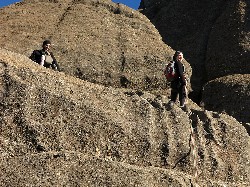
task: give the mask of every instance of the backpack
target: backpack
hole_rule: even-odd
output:
[[[167,65],[164,71],[164,74],[167,80],[171,82],[172,81],[178,77],[177,73],[176,75],[175,63],[174,61],[170,61]]]
[[[175,61],[170,61],[167,65],[164,71],[164,74],[167,80],[170,82],[178,78],[178,74],[177,74],[175,65]],[[185,66],[182,64],[183,73],[185,73]]]

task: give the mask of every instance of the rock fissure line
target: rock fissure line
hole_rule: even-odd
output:
[[[204,45],[205,43],[204,50],[204,55],[203,59],[204,65],[204,70],[202,72],[204,71],[204,74],[201,75],[204,75],[202,84],[203,85],[208,82],[207,69],[205,68],[206,66],[207,57],[208,45],[210,37],[210,35],[214,26],[217,21],[221,16],[224,12],[223,10],[225,10],[226,5],[224,5],[228,2],[226,1],[222,2],[218,7],[222,8],[220,10],[220,14],[219,14],[215,17],[213,19],[212,24],[208,30],[206,37],[204,37]],[[198,98],[199,102],[201,99],[202,98]]]
[[[60,26],[63,22],[65,19],[65,18],[73,5],[74,1],[75,0],[71,0],[73,1],[67,3],[66,8],[65,8],[63,13],[62,14],[59,18],[59,20],[55,27],[55,29],[52,35],[53,36],[48,37],[51,38],[52,38],[57,31],[58,31]]]

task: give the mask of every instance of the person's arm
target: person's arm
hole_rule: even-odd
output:
[[[34,50],[29,58],[33,61],[39,64],[40,64],[41,58],[41,54],[39,50]]]
[[[52,64],[52,68],[55,70],[60,71],[60,68],[58,63],[56,59],[53,54],[54,53],[50,53],[53,60]]]
[[[42,66],[44,66],[45,56],[46,55],[42,55],[41,58],[41,60],[39,64]]]

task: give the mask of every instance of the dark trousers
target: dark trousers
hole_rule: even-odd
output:
[[[181,84],[180,81],[172,81],[171,84],[171,101],[176,102],[178,96],[179,94],[179,98],[180,106],[183,106],[185,103],[187,95],[186,90],[186,86]]]

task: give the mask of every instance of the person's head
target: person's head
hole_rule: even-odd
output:
[[[49,51],[51,46],[51,41],[49,40],[45,40],[42,45],[42,46],[45,51]]]
[[[183,59],[183,53],[180,51],[176,51],[173,57],[173,60],[176,61],[182,61]]]

